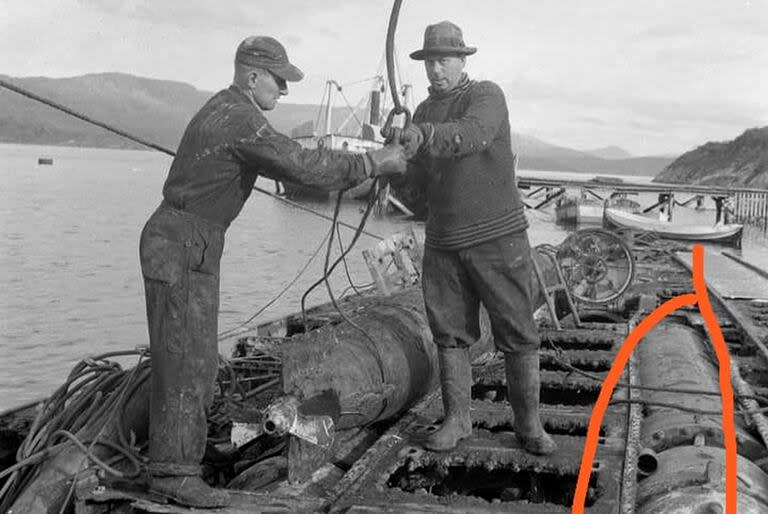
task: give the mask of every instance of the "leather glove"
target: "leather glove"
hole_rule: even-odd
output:
[[[407,158],[409,159],[417,154],[424,140],[424,136],[421,129],[416,124],[410,124],[406,129],[401,131],[400,138],[400,142],[404,147]]]
[[[407,160],[404,148],[401,144],[390,144],[376,150],[366,152],[367,162],[370,166],[368,172],[369,176],[374,177],[386,175],[401,175],[405,173],[407,168]]]

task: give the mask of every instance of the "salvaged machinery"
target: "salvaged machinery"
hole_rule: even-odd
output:
[[[327,308],[313,314],[313,319],[324,318],[319,328],[294,334],[276,343],[269,325],[261,328],[269,334],[266,339],[255,337],[244,342],[238,350],[239,355],[279,354],[282,365],[282,388],[292,399],[279,398],[264,410],[265,415],[259,425],[235,423],[235,441],[241,445],[261,434],[291,434],[309,443],[332,440],[331,431],[370,425],[400,415],[436,387],[439,373],[435,346],[432,342],[419,288],[413,287],[419,273],[420,251],[414,235],[408,232],[393,236],[365,255],[377,283],[389,294],[358,299],[347,319]],[[533,250],[535,276],[531,277],[536,307],[546,305],[553,325],[560,326],[559,318],[568,313],[576,325],[580,324],[576,301],[592,305],[616,303],[631,284],[634,272],[632,253],[624,241],[615,234],[597,229],[589,229],[575,233],[558,246],[543,245]],[[471,348],[473,359],[493,350],[489,326],[484,318],[481,340]],[[279,325],[285,334],[301,329],[306,320],[293,319]],[[316,417],[307,414],[319,410],[323,413]],[[299,469],[307,469],[303,463],[296,463]]]
[[[239,341],[230,359],[221,359],[216,400],[208,418],[209,437],[203,471],[208,482],[231,490],[234,512],[266,511],[379,512],[569,512],[592,409],[608,370],[627,333],[662,299],[692,290],[690,273],[673,261],[673,247],[631,235],[632,247],[616,234],[594,229],[575,232],[558,246],[539,246],[534,253],[534,299],[542,308],[541,415],[545,427],[557,440],[560,451],[549,457],[533,457],[520,449],[511,433],[514,415],[506,403],[503,365],[493,353],[487,319],[483,322],[481,339],[473,347],[472,436],[449,453],[424,452],[407,441],[410,435],[434,428],[443,411],[436,391],[437,365],[418,286],[420,252],[413,233],[393,237],[364,254],[379,294],[358,295],[263,325]],[[602,421],[596,457],[589,475],[586,506],[589,513],[724,513],[724,459],[716,365],[702,324],[688,311],[664,321],[644,339],[625,371]],[[46,402],[0,416],[0,513],[34,513],[79,512],[182,512],[156,503],[144,493],[142,481],[147,432],[150,364],[140,349],[138,365],[126,371],[107,354],[83,360]],[[768,315],[757,306],[751,328],[721,302],[719,315],[733,359],[732,380],[737,394],[738,512],[768,513],[768,425],[762,412],[768,408]],[[389,133],[394,115],[411,116],[399,103],[394,75],[394,33],[402,0],[395,0],[387,36],[387,72],[395,106],[383,128]],[[92,123],[89,118],[2,81],[3,86]],[[173,156],[170,151],[100,123],[95,124]]]
[[[638,500],[640,513],[724,512],[725,456],[717,366],[709,342],[696,329],[671,319],[656,327],[638,347],[639,381],[646,389],[641,392],[646,405],[640,429],[638,467],[639,477]],[[744,416],[736,415],[736,424],[738,484],[738,511],[750,513],[765,512],[768,507],[768,476],[757,463],[763,464],[768,454],[764,443]],[[699,391],[697,395],[679,391]]]
[[[222,362],[217,400],[209,420],[212,454],[249,457],[243,460],[257,466],[262,460],[258,447],[267,456],[288,437],[287,473],[293,483],[309,480],[313,471],[330,461],[351,463],[372,440],[435,387],[439,376],[435,349],[426,320],[420,289],[417,285],[421,252],[412,233],[394,236],[366,254],[369,266],[381,270],[379,282],[388,284],[387,295],[372,294],[347,298],[340,304],[343,314],[329,304],[258,327],[256,335],[242,338],[231,359]],[[537,305],[547,304],[554,323],[558,323],[557,314],[569,311],[577,324],[579,319],[571,292],[594,304],[617,299],[631,283],[633,272],[632,254],[620,238],[608,232],[594,230],[575,234],[558,247],[544,247],[535,253]],[[62,437],[48,435],[56,447],[38,466],[36,478],[16,476],[15,485],[23,484],[14,508],[40,507],[41,498],[54,509],[69,496],[67,486],[87,461],[86,454]],[[146,433],[146,409],[148,389],[145,382],[130,387],[130,395],[121,399],[122,411],[131,413],[129,419],[119,416],[101,436],[109,441],[90,448],[87,454],[103,461],[116,456],[112,446],[125,442],[125,434],[133,434],[129,449],[139,448]],[[241,489],[258,489],[263,480],[262,474],[250,481],[245,477],[253,475],[244,464],[229,464],[228,482],[236,482]],[[488,324],[484,317],[481,340],[471,350],[474,359],[492,350]],[[87,432],[92,440],[97,424],[81,419],[81,432],[72,435],[80,437]],[[57,417],[66,417],[71,400],[59,403]]]
[[[603,380],[629,330],[661,300],[692,289],[689,273],[675,264],[671,250],[635,236],[633,251],[621,236],[595,229],[576,232],[559,245],[536,248],[535,284],[541,336],[542,421],[561,447],[556,456],[532,457],[519,448],[512,434],[513,414],[505,400],[503,364],[492,349],[487,319],[483,319],[481,340],[472,347],[474,385],[472,389],[473,436],[449,453],[425,452],[409,440],[438,424],[443,411],[436,388],[438,369],[418,285],[420,250],[412,233],[401,234],[364,253],[366,261],[384,292],[356,295],[328,304],[262,325],[239,340],[230,359],[221,359],[218,394],[209,418],[209,446],[203,468],[208,482],[227,488],[241,510],[254,507],[308,511],[569,512],[591,412]],[[586,504],[588,513],[724,513],[724,456],[717,369],[709,343],[694,313],[682,312],[663,321],[641,341],[604,416]],[[134,370],[122,371],[112,367],[101,402],[110,403],[121,415],[97,420],[88,417],[86,387],[65,389],[40,412],[57,421],[35,423],[19,457],[37,460],[32,467],[16,469],[4,486],[4,507],[16,512],[56,512],[74,497],[83,513],[105,506],[132,505],[126,512],[161,512],[143,492],[139,471],[146,439],[147,361]],[[768,402],[760,394],[768,377],[751,370],[736,390],[739,405],[752,400],[752,417],[737,411],[739,512],[764,512],[768,505],[768,452],[756,423]],[[741,337],[740,329],[722,313],[721,322],[729,344],[759,369],[765,367]],[[85,366],[89,370],[109,367],[98,358]],[[65,431],[86,445],[75,445]],[[92,407],[94,413],[111,411]]]

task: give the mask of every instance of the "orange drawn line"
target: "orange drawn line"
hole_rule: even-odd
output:
[[[668,315],[682,307],[699,303],[699,308],[713,341],[720,366],[719,377],[723,407],[723,428],[725,439],[726,463],[726,514],[736,514],[736,443],[733,416],[733,393],[730,381],[730,364],[729,355],[716,317],[709,302],[703,271],[703,246],[695,245],[693,249],[693,279],[695,292],[674,297],[658,307],[645,318],[630,332],[619,350],[608,374],[602,385],[590,419],[572,506],[573,514],[583,514],[592,466],[597,448],[601,424],[612,394],[631,355],[638,342],[656,325]]]
[[[704,275],[703,248],[700,244],[693,247],[693,281],[698,301],[699,310],[704,319],[715,350],[719,365],[719,381],[722,400],[722,425],[724,436],[726,467],[726,514],[737,514],[737,456],[736,435],[734,421],[734,401],[730,373],[730,356],[720,328],[719,323],[710,302]]]
[[[697,298],[695,294],[689,293],[672,298],[658,307],[639,323],[629,334],[621,346],[606,378],[603,383],[597,400],[591,414],[572,506],[572,512],[576,514],[583,514],[592,466],[598,443],[600,428],[608,403],[634,348],[645,335],[651,329],[669,314],[682,307],[695,304]]]

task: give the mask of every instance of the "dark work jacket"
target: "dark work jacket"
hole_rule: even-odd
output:
[[[412,120],[425,133],[425,141],[419,153],[409,164],[409,173],[415,173],[414,182],[426,188],[428,211],[426,230],[426,245],[436,249],[453,250],[470,247],[508,234],[519,233],[528,227],[515,183],[513,154],[511,148],[509,118],[504,94],[498,85],[490,81],[472,82],[464,75],[456,88],[442,95],[430,90],[430,96],[417,107]]]
[[[367,178],[363,156],[322,149],[309,150],[274,129],[257,106],[244,94],[232,85],[212,97],[192,119],[184,134],[163,189],[163,195],[167,204],[225,228],[236,218],[249,196],[258,174],[277,180],[291,182],[329,190],[343,189],[360,183]]]

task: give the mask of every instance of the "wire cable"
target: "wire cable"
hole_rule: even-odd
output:
[[[70,442],[83,449],[87,459],[95,463],[93,449],[97,444],[114,448],[132,461],[135,468],[140,465],[138,459],[132,456],[131,445],[127,444],[122,436],[118,444],[100,440],[105,428],[121,422],[121,414],[124,401],[132,395],[137,381],[143,372],[144,378],[148,377],[148,366],[142,366],[141,358],[146,354],[143,349],[129,351],[111,352],[83,359],[74,366],[65,382],[41,405],[25,439],[19,446],[16,455],[16,464],[0,473],[0,478],[8,477],[0,492],[0,511],[5,512],[36,475],[39,464],[53,452],[61,450]],[[118,363],[106,361],[109,357],[135,355],[140,355],[139,362],[130,372],[125,372]],[[87,447],[85,442],[75,443],[73,439],[79,439],[74,432],[87,433],[95,428],[94,422],[101,425]],[[78,471],[72,481],[77,482]],[[119,437],[121,428],[117,427]]]
[[[721,396],[720,392],[688,388],[661,387],[637,385],[630,385],[624,382],[619,381],[616,387],[629,388],[648,391],[698,395],[711,396]],[[556,362],[570,371],[586,378],[603,383],[605,379],[580,369],[574,366],[569,362],[561,357],[563,350],[550,341],[545,342],[555,348],[555,353],[550,355]],[[754,395],[736,395],[736,398],[750,399],[768,401],[767,397]]]
[[[239,325],[233,328],[226,330],[219,334],[218,339],[220,341],[226,340],[241,334],[244,328],[259,316],[271,306],[289,290],[298,280],[304,273],[322,249],[330,234],[330,232],[323,237],[320,243],[304,265],[290,282],[272,299],[265,304],[250,317]],[[249,327],[247,331],[252,330]]]
[[[296,202],[290,200],[279,196],[271,192],[254,185],[253,189],[268,196],[272,197],[296,208],[310,213],[325,220],[333,222],[352,230],[357,231],[359,228],[339,220],[335,220],[331,217],[313,210]],[[360,230],[361,233],[378,240],[383,240],[383,237],[365,230]]]
[[[344,267],[346,277],[351,288],[355,293],[359,295],[360,291],[353,281],[346,258],[344,257],[342,260]],[[341,237],[340,230],[337,224],[336,228],[338,245],[341,255],[345,255],[345,251]]]
[[[353,108],[344,93],[341,87],[339,85],[338,90],[338,91],[342,97],[351,113],[351,114],[355,120],[362,129],[363,125],[363,124],[358,117],[355,111],[355,108]]]
[[[49,99],[44,98],[29,91],[21,87],[17,86],[0,78],[0,86],[4,87],[21,95],[45,104],[81,120],[100,127],[108,131],[135,142],[173,156],[175,153],[163,147],[133,135],[92,118],[84,114],[78,112]]]
[[[53,101],[35,94],[23,88],[10,83],[0,78],[0,87],[4,87],[19,94],[58,110],[111,132],[127,139],[156,150],[173,157],[177,156],[174,151],[151,142],[77,112]],[[324,219],[331,220],[328,216],[296,203],[264,189],[254,185],[253,189],[263,194]],[[382,237],[363,230],[363,233],[379,240],[383,239]],[[341,225],[351,229],[356,228],[340,221]]]
[[[369,216],[375,202],[375,198],[373,192],[377,186],[378,178],[375,178],[372,183],[368,195],[369,198],[366,209],[360,222],[356,230],[352,240],[346,250],[329,268],[320,279],[315,282],[306,290],[301,299],[301,307],[302,317],[306,327],[306,301],[308,294],[325,281],[325,274],[330,274],[343,259],[351,250],[363,232],[363,228]]]
[[[315,132],[317,127],[319,126],[320,121],[323,110],[323,107],[326,96],[327,90],[328,92],[327,88],[324,88],[320,103],[318,107],[318,113],[313,128],[313,132]],[[330,97],[329,95],[328,101],[330,102]]]

